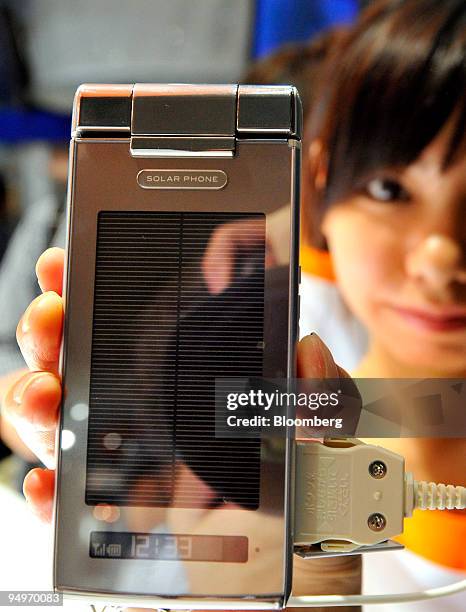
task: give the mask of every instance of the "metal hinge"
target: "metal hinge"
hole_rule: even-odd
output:
[[[86,85],[79,88],[75,101],[73,120],[73,136],[80,138],[89,138],[107,136],[130,139],[130,152],[133,157],[228,157],[235,155],[236,144],[239,139],[301,139],[302,113],[301,103],[296,88],[291,86],[263,86],[227,84],[137,84],[133,85]]]

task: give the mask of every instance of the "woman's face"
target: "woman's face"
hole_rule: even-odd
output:
[[[361,190],[330,208],[323,221],[322,230],[327,240],[342,294],[348,305],[367,327],[373,344],[387,352],[395,360],[411,369],[436,371],[446,375],[464,375],[466,367],[466,155],[442,171],[442,162],[449,135],[448,128],[443,130],[414,163],[400,170],[382,170],[369,179]]]

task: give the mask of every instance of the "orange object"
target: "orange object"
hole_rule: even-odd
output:
[[[459,510],[429,511],[415,510],[413,516],[404,520],[404,533],[395,539],[411,551],[424,557],[434,562],[452,569],[466,571],[466,512]]]
[[[328,251],[320,250],[310,246],[304,245],[300,247],[300,263],[302,271],[327,280],[334,281],[335,279],[331,257]]]
[[[394,539],[413,552],[423,557],[441,565],[458,570],[466,571],[466,513],[462,511],[428,511],[416,510],[412,517],[404,520],[404,534]],[[300,249],[300,264],[303,272],[331,281],[336,281],[330,255],[327,251],[317,249],[303,244]]]

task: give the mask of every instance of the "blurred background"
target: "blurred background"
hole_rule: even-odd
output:
[[[342,27],[353,23],[371,0],[0,0],[0,395],[6,391],[8,375],[25,367],[15,339],[16,324],[29,303],[39,292],[34,268],[38,257],[49,246],[65,246],[65,203],[72,100],[75,90],[82,83],[118,83],[153,82],[290,84],[298,86],[306,115],[311,104],[318,68],[325,58],[333,36],[338,37]],[[40,463],[12,431],[3,426],[0,419],[0,540],[0,589],[42,589],[50,587],[50,554],[44,554],[50,543],[49,530],[27,508],[21,491],[23,479],[30,468]],[[402,556],[390,566],[397,553],[381,553],[364,566],[365,592],[416,590],[452,581],[451,574],[434,565],[413,565],[411,557]],[[330,327],[328,342],[337,362],[352,370],[365,350],[366,331],[333,301],[331,317],[325,309],[321,317]],[[466,605],[464,598],[450,608],[434,602],[432,608],[414,604],[408,610],[464,610]],[[332,278],[327,257],[315,252],[322,278]],[[345,330],[339,337],[336,331],[337,324]],[[317,329],[313,319],[309,329]]]
[[[296,84],[301,90],[302,70],[298,64],[291,73],[287,55],[267,72],[256,68],[259,61],[282,47],[291,50],[332,26],[352,22],[365,2],[354,0],[234,0],[131,0],[0,0],[0,209],[0,376],[22,367],[22,359],[16,346],[14,332],[18,318],[38,289],[34,276],[34,262],[47,245],[63,243],[62,215],[66,188],[67,156],[73,95],[78,85],[84,82],[271,82]],[[9,455],[8,449],[1,443],[0,456]]]
[[[82,82],[188,82],[197,83],[261,82],[292,83],[303,79],[301,64],[296,64],[294,77],[289,72],[294,54],[314,36],[334,25],[352,23],[361,7],[356,0],[108,0],[0,0],[0,379],[25,367],[15,339],[16,324],[27,305],[40,292],[34,272],[36,259],[50,245],[64,246],[64,214],[72,101],[76,89]],[[49,581],[49,566],[39,562],[49,541],[47,529],[28,510],[22,499],[22,480],[30,467],[41,464],[4,423],[0,444],[0,524],[3,550],[8,552],[8,563],[1,563],[0,588],[38,588]],[[264,69],[259,65],[262,59],[282,48],[289,49],[277,64]],[[19,534],[23,542],[29,542],[28,563],[17,545]]]

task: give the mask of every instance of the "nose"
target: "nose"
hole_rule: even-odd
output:
[[[433,234],[420,241],[408,255],[406,262],[407,274],[434,292],[441,292],[447,290],[455,282],[466,283],[466,272],[462,245],[456,240],[446,235],[440,234]]]

